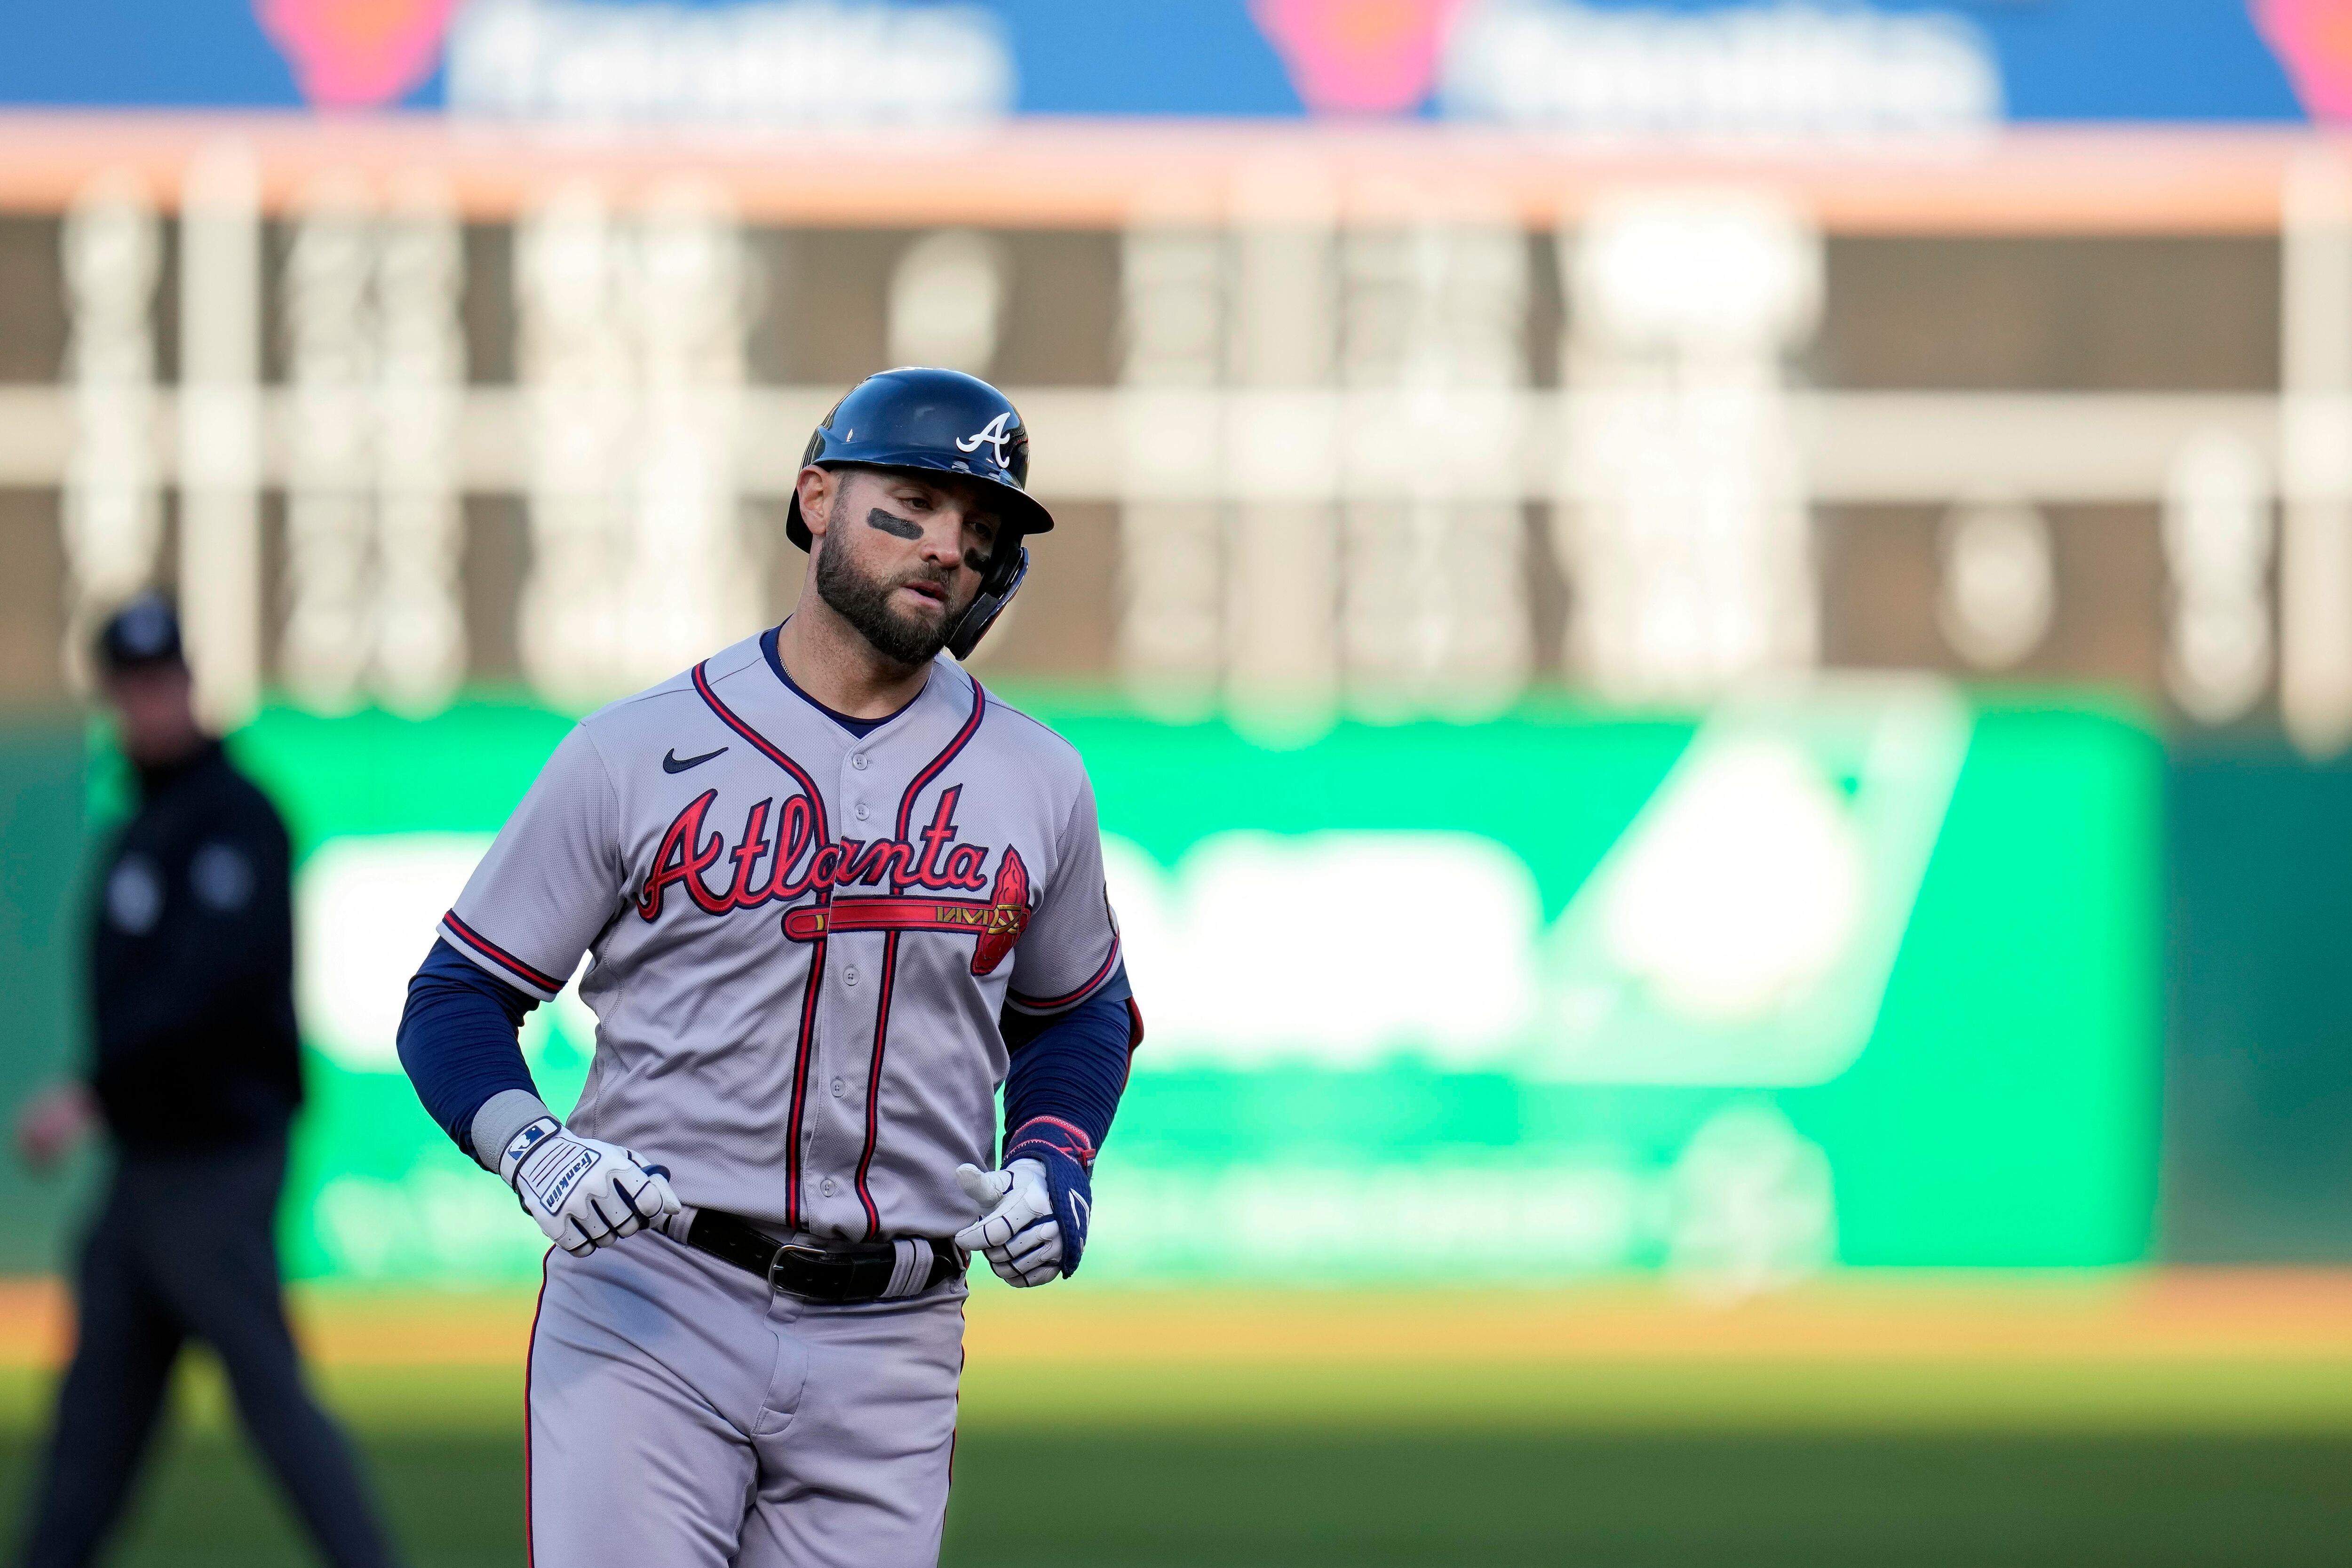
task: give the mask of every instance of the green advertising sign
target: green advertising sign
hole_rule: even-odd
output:
[[[1100,796],[1108,869],[1149,1035],[1101,1167],[1088,1270],[1104,1276],[1389,1279],[1668,1269],[1703,1289],[1752,1289],[1839,1264],[2044,1267],[2127,1263],[2149,1246],[2158,1128],[2158,742],[2129,721],[2089,710],[1972,706],[1940,683],[1890,677],[1728,705],[1696,721],[1536,708],[1479,725],[1347,723],[1291,750],[1256,747],[1220,722],[1180,726],[1066,701],[1029,704],[1085,753]],[[283,802],[300,844],[301,1005],[315,1058],[293,1260],[300,1273],[369,1278],[502,1279],[536,1270],[537,1232],[426,1121],[399,1073],[392,1038],[405,985],[450,898],[568,721],[536,710],[473,705],[425,721],[270,712],[239,738],[239,752]],[[569,1104],[593,1049],[594,1019],[571,991],[528,1026],[526,1051],[551,1102]]]

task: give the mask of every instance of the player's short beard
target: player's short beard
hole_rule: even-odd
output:
[[[887,658],[910,668],[929,663],[941,651],[967,607],[954,603],[954,576],[918,569],[905,572],[887,581],[862,574],[849,559],[853,552],[829,534],[817,552],[814,569],[818,595]],[[947,602],[948,612],[933,628],[895,612],[888,597],[900,586],[918,580],[938,584]]]

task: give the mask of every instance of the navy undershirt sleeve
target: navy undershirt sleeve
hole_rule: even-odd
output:
[[[1142,1023],[1122,966],[1087,1000],[1061,1012],[1041,1017],[1006,1009],[1001,1023],[1012,1057],[1004,1089],[1005,1125],[1009,1135],[1037,1117],[1050,1117],[1081,1129],[1097,1150],[1106,1139],[1128,1079],[1131,1054],[1143,1037]]]
[[[510,1088],[538,1093],[519,1045],[520,1028],[537,999],[496,978],[456,952],[446,942],[438,939],[411,983],[397,1037],[398,1057],[425,1110],[462,1150],[471,1155],[470,1132],[475,1113],[493,1096]]]

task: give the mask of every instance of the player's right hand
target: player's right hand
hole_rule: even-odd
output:
[[[662,1171],[651,1170],[630,1150],[568,1131],[551,1117],[541,1117],[517,1133],[503,1151],[499,1170],[549,1239],[575,1256],[585,1256],[680,1211],[680,1204]]]

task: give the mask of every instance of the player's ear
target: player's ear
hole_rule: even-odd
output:
[[[814,536],[822,537],[827,531],[833,501],[840,489],[841,476],[812,464],[803,468],[797,476],[796,488],[803,521]]]

